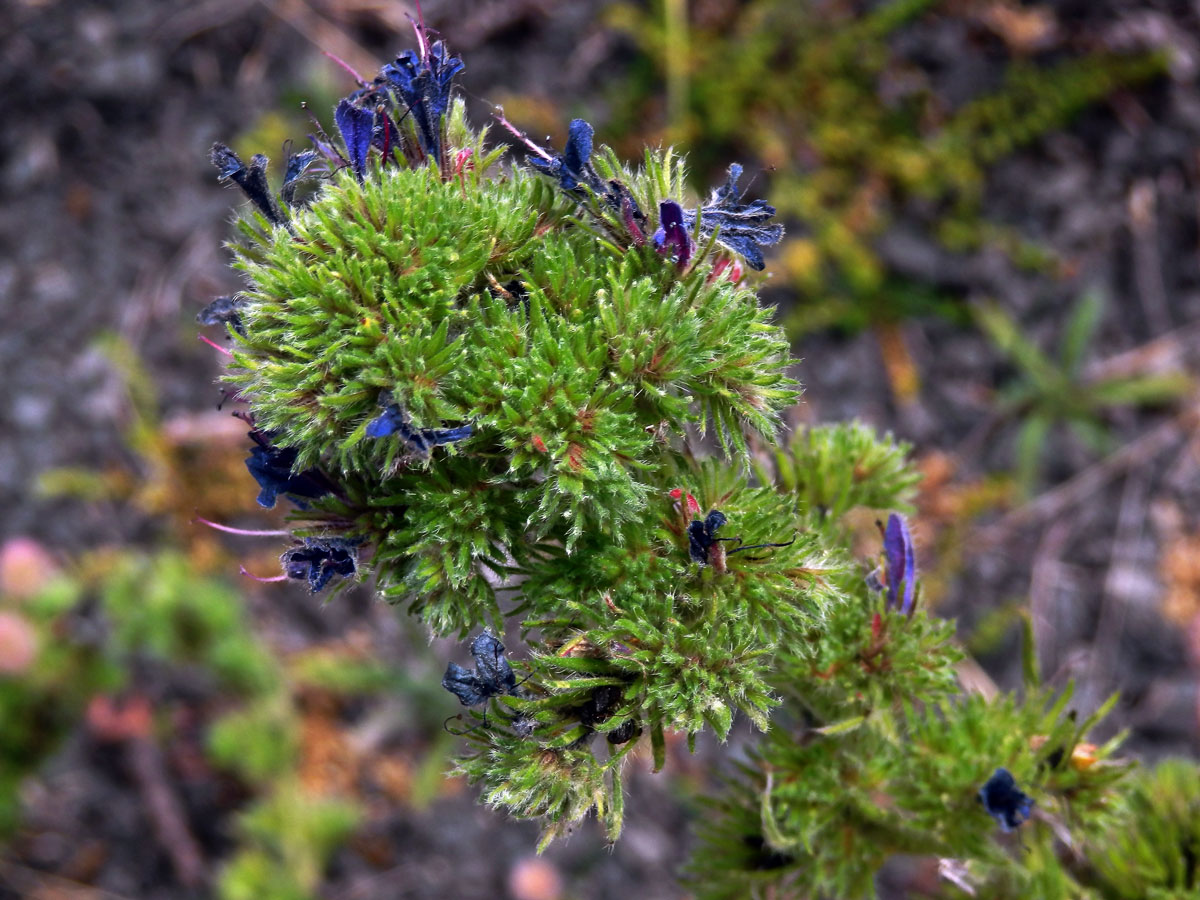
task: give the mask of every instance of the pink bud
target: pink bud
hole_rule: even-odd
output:
[[[27,537],[16,537],[8,540],[0,548],[0,593],[18,598],[25,598],[35,595],[58,571],[51,557],[39,543]]]
[[[36,659],[38,650],[38,636],[32,624],[22,616],[17,613],[9,611],[0,611],[0,675],[12,675],[24,673]]]

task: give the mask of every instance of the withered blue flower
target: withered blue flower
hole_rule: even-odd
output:
[[[691,258],[693,247],[691,236],[685,224],[685,215],[680,203],[670,200],[660,202],[660,226],[654,236],[654,243],[660,253],[669,254],[674,258],[679,268],[685,268]]]
[[[578,118],[571,121],[568,130],[568,138],[563,152],[546,159],[531,155],[527,161],[545,174],[557,180],[560,188],[569,193],[576,193],[583,184],[598,194],[605,194],[604,185],[591,163],[594,129],[587,121]]]
[[[618,745],[626,743],[635,737],[639,727],[638,719],[631,718],[624,721],[618,727],[607,734],[607,740],[609,744]]]
[[[256,443],[246,461],[247,468],[261,488],[257,501],[263,508],[273,508],[279,494],[287,495],[300,509],[308,508],[297,497],[315,499],[328,495],[332,489],[327,478],[314,468],[297,473],[293,471],[297,456],[296,449],[275,447],[271,442],[271,435],[253,430],[249,435]]]
[[[245,298],[239,295],[217,297],[199,312],[196,317],[197,322],[204,325],[221,325],[228,324],[240,335],[245,336],[244,327],[241,320],[240,313],[246,302]]]
[[[627,186],[618,180],[614,179],[609,181],[605,199],[614,209],[618,210],[634,245],[641,246],[645,243],[645,235],[644,230],[647,217],[641,209]]]
[[[713,564],[718,571],[722,571],[724,557],[748,550],[789,546],[797,540],[795,536],[788,542],[742,545],[742,538],[738,537],[726,538],[717,536],[716,532],[728,522],[727,517],[719,510],[714,509],[709,512],[704,520],[695,517],[688,526],[689,552],[690,559],[700,565]],[[737,541],[737,546],[731,550],[714,553],[721,543],[726,541]]]
[[[252,157],[250,165],[246,165],[232,149],[220,143],[214,143],[211,149],[210,158],[214,166],[218,167],[220,180],[235,182],[267,220],[276,225],[284,224],[285,218],[270,191],[266,175],[268,158],[260,153]]]
[[[320,157],[319,153],[314,150],[306,150],[298,152],[290,152],[290,142],[283,184],[281,188],[280,195],[285,204],[290,207],[295,206],[295,192],[300,183],[314,176],[308,174],[309,170]]]
[[[727,518],[720,510],[711,510],[704,520],[697,518],[693,519],[688,527],[689,553],[691,560],[699,565],[707,565],[709,561],[709,551],[718,542],[726,539],[717,537],[716,532],[727,522]]]
[[[1003,768],[998,768],[979,791],[978,797],[988,814],[995,818],[1005,832],[1013,831],[1031,816],[1034,800],[1018,789],[1014,778],[1010,772]]]
[[[767,224],[776,214],[776,209],[760,199],[748,204],[740,202],[740,192],[737,185],[743,170],[737,163],[730,165],[726,183],[714,191],[709,202],[702,205],[699,211],[701,235],[708,236],[717,231],[716,243],[741,256],[753,269],[762,270],[765,265],[762,247],[779,243],[784,233],[782,224]],[[684,223],[689,232],[695,227],[696,210],[685,210]]]
[[[303,539],[303,544],[286,550],[280,557],[287,579],[307,581],[312,593],[321,592],[335,575],[347,578],[357,575],[357,556],[361,538],[324,538],[308,537]]]
[[[393,403],[386,406],[381,414],[368,423],[365,434],[371,438],[383,438],[395,435],[404,443],[410,452],[426,459],[434,446],[446,444],[467,438],[473,433],[473,428],[470,424],[447,429],[423,429],[414,427],[407,419],[403,409],[397,404]]]
[[[380,73],[408,110],[413,122],[421,149],[440,166],[442,161],[443,117],[449,108],[453,77],[465,68],[463,61],[450,55],[443,42],[439,41],[430,46],[423,56],[412,50],[400,54],[393,63],[384,66]]]
[[[471,671],[453,662],[449,662],[441,685],[460,699],[463,706],[475,706],[495,696],[514,693],[516,686],[516,675],[506,658],[504,645],[489,631],[485,630],[474,639],[471,646],[471,652],[476,664],[475,670]]]
[[[368,156],[371,147],[375,116],[372,111],[358,107],[346,99],[342,99],[335,110],[335,122],[343,138],[350,164],[358,179],[362,181],[365,175]]]

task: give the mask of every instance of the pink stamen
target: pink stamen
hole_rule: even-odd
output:
[[[282,582],[288,580],[285,574],[272,577],[264,577],[255,575],[247,570],[244,566],[239,566],[239,570],[241,574],[254,580],[261,583],[271,583]]]
[[[230,357],[234,356],[231,351],[221,346],[210,339],[206,336],[201,334],[202,335],[198,335],[199,340],[207,344],[214,349]]]
[[[423,61],[427,59],[429,48],[427,37],[427,29],[424,20],[420,0],[414,0],[415,5],[417,12],[417,20],[413,21],[411,15],[408,17],[413,24],[417,39],[420,53],[420,59]]]
[[[390,117],[386,115],[385,108],[381,103],[377,108],[377,115],[383,113],[382,117],[383,127],[383,140],[382,157],[385,165],[390,161],[394,160],[392,152],[392,145],[391,122]]]
[[[331,52],[323,50],[323,54],[342,68],[351,75],[360,87],[367,87],[368,83],[346,62]]]
[[[627,198],[623,198],[622,203],[622,214],[626,225],[635,246],[640,247],[644,245],[646,241],[644,233],[636,221],[633,214],[633,207]]]
[[[502,107],[497,106],[492,115],[500,124],[526,146],[530,150],[547,161],[554,159],[548,152],[529,139],[526,134],[517,129],[514,125],[505,118]]]
[[[271,537],[291,537],[291,532],[280,530],[254,530],[237,528],[225,525],[198,516],[193,520],[216,530],[228,533],[246,536]]]

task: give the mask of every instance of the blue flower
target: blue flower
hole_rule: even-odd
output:
[[[760,199],[748,204],[740,202],[740,192],[736,184],[742,173],[742,167],[736,163],[729,166],[727,183],[714,191],[711,200],[700,208],[700,234],[706,236],[718,231],[716,242],[728,250],[743,257],[753,269],[762,270],[765,265],[762,248],[780,242],[784,232],[781,224],[766,224],[776,215],[776,209]],[[696,210],[685,210],[684,223],[690,232],[695,226]]]
[[[291,448],[278,448],[271,443],[269,434],[253,431],[249,435],[256,443],[246,461],[246,466],[261,488],[257,501],[263,508],[274,508],[278,494],[288,495],[301,510],[308,507],[294,498],[301,497],[312,499],[323,497],[331,492],[331,486],[325,476],[314,468],[297,473],[293,471],[298,452]]]
[[[409,423],[403,409],[397,404],[393,403],[386,406],[383,412],[368,423],[365,434],[371,438],[383,438],[395,435],[405,444],[409,451],[423,458],[428,458],[433,447],[454,442],[471,436],[473,428],[470,424],[448,429],[419,429]]]
[[[897,608],[903,613],[907,615],[912,613],[914,605],[916,573],[913,541],[907,525],[903,517],[894,513],[889,516],[884,536],[884,554],[886,562],[886,574],[887,604],[889,608]]]
[[[685,225],[686,215],[680,204],[672,200],[660,202],[660,226],[654,235],[654,243],[660,253],[671,253],[679,268],[684,268],[690,260],[693,248],[693,243],[688,229]]]
[[[1003,831],[1008,832],[1015,829],[1030,817],[1034,803],[1032,799],[1017,788],[1014,778],[1010,772],[1003,768],[998,768],[979,791],[978,797],[988,814],[997,820]]]
[[[591,163],[594,128],[580,117],[569,123],[568,138],[563,152],[547,158],[528,156],[528,162],[545,174],[557,180],[560,188],[569,193],[577,193],[581,185],[586,185],[598,194],[605,194],[604,185]]]
[[[354,538],[326,538],[306,537],[302,545],[290,548],[281,555],[281,562],[287,579],[307,581],[312,593],[319,593],[335,575],[347,578],[357,575],[357,552],[362,539]]]
[[[879,566],[867,576],[868,587],[873,591],[886,593],[886,604],[889,609],[897,609],[910,616],[915,606],[916,571],[913,541],[907,525],[902,516],[890,514],[886,528],[879,521],[875,522],[882,536],[884,544]]]
[[[220,143],[214,143],[210,152],[210,158],[214,166],[218,167],[220,180],[235,182],[267,220],[276,225],[284,224],[285,218],[270,191],[266,176],[266,169],[269,161],[265,155],[257,154],[252,157],[250,165],[246,165],[232,149]]]
[[[423,56],[412,50],[403,52],[394,62],[383,67],[381,75],[398,96],[411,115],[421,149],[440,166],[442,161],[443,117],[449,109],[450,93],[454,76],[465,69],[463,61],[450,55],[443,42],[439,41],[431,45]]]
[[[342,136],[351,165],[360,183],[364,177],[374,129],[375,115],[372,111],[356,106],[347,99],[341,99],[335,111],[335,122]]]

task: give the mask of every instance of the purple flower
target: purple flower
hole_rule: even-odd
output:
[[[253,156],[248,167],[230,147],[219,143],[214,143],[210,152],[210,159],[220,172],[219,178],[223,181],[231,181],[237,184],[268,221],[276,225],[284,225],[285,219],[269,189],[266,174],[268,158],[260,153]]]
[[[381,74],[411,115],[421,149],[441,167],[443,138],[443,117],[448,110],[453,77],[465,68],[461,59],[450,55],[443,42],[439,41],[420,54],[413,50],[405,51],[394,62],[383,67]]]
[[[998,768],[979,791],[978,797],[988,814],[995,818],[1003,831],[1008,832],[1015,829],[1030,817],[1034,803],[1032,799],[1017,788],[1014,778],[1010,772],[1003,768]]]
[[[271,435],[253,431],[248,434],[256,443],[246,461],[246,466],[261,488],[257,501],[263,508],[274,508],[278,494],[288,495],[301,510],[308,507],[294,498],[299,497],[314,499],[330,494],[332,488],[327,478],[315,468],[296,473],[292,471],[298,455],[296,449],[275,447],[270,441]]]
[[[884,536],[884,548],[887,601],[888,608],[898,608],[904,615],[911,615],[914,607],[916,573],[914,548],[911,535],[903,517],[894,513],[889,516]]]
[[[581,185],[586,185],[598,194],[605,194],[604,185],[591,163],[594,128],[580,117],[569,123],[568,138],[563,152],[552,157],[540,158],[531,155],[527,161],[545,174],[557,180],[560,188],[569,193],[577,193]]]
[[[312,593],[319,593],[335,575],[347,578],[357,575],[357,552],[362,539],[354,538],[326,538],[306,537],[301,545],[289,549],[282,554],[281,561],[286,577],[291,580],[307,581]]]
[[[365,434],[371,438],[383,438],[395,435],[406,445],[410,452],[427,459],[433,446],[446,444],[467,438],[473,433],[473,428],[470,424],[448,429],[419,429],[409,423],[403,409],[397,404],[388,404],[380,415],[368,423]]]
[[[309,133],[308,137],[318,154],[325,159],[328,165],[336,169],[348,165],[347,161],[314,116],[312,120],[316,133]]]
[[[671,253],[679,268],[684,268],[690,260],[693,247],[692,239],[685,224],[685,214],[680,204],[672,200],[667,200],[660,203],[660,228],[655,232],[654,243],[660,253]]]
[[[365,176],[366,164],[372,141],[375,117],[374,112],[356,106],[346,99],[341,99],[335,111],[335,122],[342,136],[351,165],[360,183]]]
[[[716,242],[728,250],[743,257],[753,269],[762,270],[765,265],[762,247],[778,243],[783,235],[783,225],[766,223],[776,215],[776,209],[760,199],[748,204],[740,202],[740,192],[736,184],[742,173],[742,167],[736,163],[729,166],[727,182],[713,192],[711,200],[700,208],[700,234],[707,237],[717,230]],[[685,210],[684,223],[690,232],[695,226],[696,210]]]

